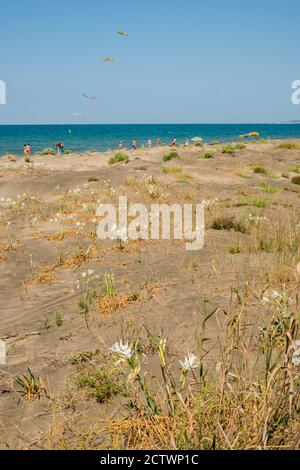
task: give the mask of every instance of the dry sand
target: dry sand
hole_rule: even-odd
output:
[[[292,184],[293,168],[300,165],[300,149],[279,149],[279,141],[265,144],[250,143],[233,156],[222,154],[218,146],[201,149],[195,147],[178,149],[179,158],[163,164],[161,157],[171,149],[165,148],[128,152],[130,163],[108,166],[107,162],[112,153],[78,154],[60,157],[34,157],[31,164],[26,164],[22,159],[9,156],[0,159],[0,338],[5,339],[7,347],[7,364],[0,367],[0,448],[40,448],[48,444],[44,441],[53,420],[47,396],[28,404],[20,395],[14,378],[27,372],[28,366],[42,381],[49,394],[77,392],[71,378],[75,371],[68,358],[83,351],[101,350],[101,360],[105,362],[108,352],[104,345],[109,347],[121,337],[128,340],[145,335],[144,325],[168,336],[171,356],[175,362],[186,353],[195,350],[195,335],[204,314],[218,307],[222,308],[208,328],[210,359],[213,364],[219,336],[223,335],[224,311],[229,310],[234,300],[234,289],[242,288],[246,279],[254,299],[246,314],[253,325],[263,313],[254,293],[260,292],[261,286],[257,284],[257,274],[265,270],[272,261],[269,254],[230,253],[231,247],[248,242],[249,235],[233,231],[212,230],[209,225],[216,217],[233,215],[240,221],[251,215],[267,217],[270,231],[280,221],[299,217],[299,186]],[[92,221],[97,201],[115,201],[116,195],[125,194],[131,202],[153,202],[148,192],[147,179],[153,175],[158,194],[156,202],[197,202],[219,199],[207,209],[205,248],[198,252],[187,252],[183,241],[129,242],[123,251],[116,250],[111,242],[104,242],[93,237],[94,229]],[[89,331],[78,306],[83,290],[77,288],[77,281],[87,269],[92,269],[100,278],[92,283],[97,290],[102,286],[105,273],[114,274],[119,294],[137,293],[142,300],[129,303],[113,312],[104,312],[93,304],[89,318]],[[99,406],[93,399],[74,404],[76,411],[84,409],[90,416],[111,416],[117,408],[114,402]],[[239,206],[238,202],[249,197],[271,200],[267,208]],[[56,213],[64,213],[67,218],[64,237],[60,239]],[[93,244],[91,255],[88,259],[77,258],[79,244],[86,250],[89,244]],[[256,163],[264,165],[269,175],[255,173],[250,165]],[[181,172],[164,174],[162,167],[182,167]],[[208,149],[214,153],[213,158],[202,160],[196,158]],[[86,222],[83,232],[76,233],[76,221]],[[278,191],[264,193],[262,183],[267,183]],[[63,318],[62,326],[56,325],[58,313]],[[80,196],[67,194],[80,187]],[[58,263],[59,256],[64,256],[63,261]]]

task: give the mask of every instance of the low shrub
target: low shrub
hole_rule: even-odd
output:
[[[222,147],[221,151],[223,154],[234,155],[235,153],[236,147],[231,144],[227,144]]]
[[[256,174],[260,174],[266,176],[268,175],[268,171],[267,170],[263,164],[257,163],[259,164],[254,164],[250,165],[250,167],[253,171]]]
[[[299,176],[292,178],[292,183],[298,185],[300,185],[300,176]]]
[[[197,158],[202,160],[204,159],[208,159],[213,158],[213,154],[214,156],[213,152],[209,151],[207,151],[203,153],[198,156]]]
[[[54,149],[50,148],[45,148],[45,149],[39,152],[38,151],[38,155],[42,156],[51,155],[55,155],[56,153]]]
[[[120,152],[116,154],[114,155],[116,156],[111,157],[108,162],[108,165],[112,165],[114,164],[123,162],[126,163],[129,161],[129,157],[127,155]]]
[[[278,147],[278,149],[288,150],[292,150],[297,149],[299,148],[299,144],[292,142],[287,142],[280,144]]]
[[[245,198],[238,202],[237,206],[239,207],[248,206],[252,206],[260,208],[265,208],[269,206],[270,206],[271,202],[269,199],[260,198],[248,197],[250,198]]]
[[[166,153],[163,157],[163,161],[166,162],[173,160],[171,159],[179,158],[179,156],[177,152],[178,151],[173,150],[171,151],[167,154]]]
[[[244,233],[248,232],[244,224],[239,221],[236,220],[234,216],[230,217],[219,217],[213,220],[211,224],[211,228],[214,230],[224,230]]]

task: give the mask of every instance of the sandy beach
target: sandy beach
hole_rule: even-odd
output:
[[[33,156],[29,164],[19,157],[7,156],[0,159],[0,261],[1,322],[0,337],[7,346],[7,363],[0,368],[0,447],[24,449],[55,448],[105,448],[109,434],[106,423],[127,417],[124,394],[115,391],[100,403],[74,381],[74,376],[84,373],[90,366],[105,367],[110,361],[112,345],[121,339],[132,344],[139,338],[144,347],[143,370],[149,378],[157,376],[161,370],[147,332],[168,338],[167,355],[175,370],[173,374],[180,374],[179,362],[186,354],[199,348],[199,328],[206,316],[216,311],[206,324],[205,361],[207,369],[215,369],[221,342],[226,334],[229,317],[242,314],[248,329],[246,338],[257,346],[260,328],[267,328],[273,313],[265,297],[275,292],[288,292],[288,312],[296,312],[298,308],[299,280],[295,269],[300,259],[299,201],[300,141],[292,141],[290,146],[280,140],[264,143],[252,142],[229,149],[221,145],[176,148],[178,155],[165,162],[163,157],[174,149],[167,147],[121,151],[129,157],[128,163],[107,164],[116,152],[75,154],[60,156]],[[115,242],[98,240],[96,236],[96,210],[99,202],[117,203],[118,195],[126,195],[130,203],[198,203],[206,200],[205,219],[205,246],[201,251],[187,252],[183,241],[128,241],[121,249]],[[40,397],[27,401],[15,379],[28,374],[28,368],[40,382]],[[80,304],[87,290],[81,275],[92,270],[91,288],[95,291],[85,315]],[[116,292],[113,303],[105,290],[105,275],[114,279]],[[95,440],[87,436],[96,424],[102,431]]]

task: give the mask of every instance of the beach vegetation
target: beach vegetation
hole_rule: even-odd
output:
[[[239,142],[235,144],[235,148],[238,150],[242,150],[246,148],[246,144],[241,142]]]
[[[218,217],[213,220],[210,226],[212,230],[222,230],[233,231],[243,233],[247,233],[247,229],[245,225],[240,221],[236,220],[234,216],[230,216],[232,217]]]
[[[111,157],[108,162],[108,166],[109,164],[110,166],[114,164],[123,162],[124,163],[128,163],[129,161],[129,157],[127,155],[120,152],[119,152],[114,155],[116,156]]]
[[[292,179],[292,183],[296,185],[300,185],[300,176],[296,176],[298,177],[293,177]]]
[[[227,144],[222,147],[221,151],[223,154],[234,155],[236,150],[236,147],[235,146],[231,144]]]
[[[193,179],[192,176],[185,174],[181,174],[183,175],[178,175],[177,178],[177,182],[182,183],[187,183],[191,181]]]
[[[41,151],[37,153],[37,155],[42,156],[52,155],[52,156],[56,154],[55,150],[52,148],[46,148]]]
[[[299,149],[299,143],[293,142],[285,142],[283,143],[282,143],[277,147],[278,149],[287,150],[292,150]]]
[[[275,193],[279,191],[279,189],[273,186],[271,186],[267,183],[263,182],[260,186],[261,186],[263,192],[270,194],[271,194]]]
[[[252,197],[248,197],[241,200],[237,203],[237,207],[250,206],[256,207],[259,208],[265,208],[271,205],[272,201],[268,199],[264,198]]]
[[[163,167],[163,170],[162,170],[164,174],[174,174],[181,173],[183,170],[184,169],[180,166],[170,166],[166,167]]]
[[[293,166],[289,168],[289,171],[297,174],[300,174],[300,165],[296,165],[298,166]]]
[[[21,390],[17,392],[28,401],[32,401],[41,396],[41,385],[40,378],[35,377],[35,376],[30,369],[31,368],[27,368],[27,374],[23,374],[22,376],[16,378],[16,384],[21,387]]]
[[[86,363],[90,361],[96,356],[100,353],[100,350],[98,349],[94,351],[84,351],[77,354],[75,354],[69,357],[68,361],[73,365],[82,364]]]
[[[122,380],[122,376],[120,372],[116,372],[113,368],[112,370],[106,369],[92,369],[81,373],[74,377],[74,381],[76,385],[80,388],[85,390],[89,397],[96,399],[98,403],[105,403],[110,400],[114,396],[119,394],[122,395],[126,395],[126,383]]]
[[[260,163],[254,163],[250,165],[249,166],[253,171],[255,174],[259,174],[264,176],[268,176],[268,172],[264,165]]]
[[[117,395],[127,400],[123,416],[110,418],[105,427],[101,426],[95,431],[95,423],[82,428],[78,437],[78,428],[70,423],[67,436],[63,432],[60,444],[67,448],[82,447],[95,450],[101,437],[109,448],[114,448],[132,450],[140,449],[219,450],[257,449],[274,450],[294,448],[298,438],[299,410],[298,370],[297,323],[295,314],[288,307],[288,292],[281,288],[272,292],[263,291],[257,301],[261,309],[267,308],[272,311],[269,320],[262,319],[254,326],[248,324],[244,314],[248,293],[247,287],[232,289],[232,296],[236,301],[232,310],[225,312],[225,334],[219,346],[220,351],[213,367],[209,365],[207,343],[211,341],[207,325],[215,316],[220,316],[222,308],[208,309],[209,302],[205,300],[206,310],[196,333],[197,341],[197,353],[190,351],[183,357],[176,360],[170,352],[171,346],[163,334],[157,334],[145,327],[147,336],[143,342],[120,341],[110,348],[112,365],[83,371],[74,378],[76,385],[100,403],[107,403]],[[156,365],[157,372],[153,378],[146,371],[148,356]],[[58,430],[56,426],[55,431],[56,440]]]
[[[197,158],[202,160],[206,159],[210,159],[213,158],[214,154],[214,153],[210,151],[208,151],[201,153]]]
[[[54,320],[57,327],[61,327],[63,324],[63,319],[62,315],[58,312],[55,312],[54,316]]]
[[[229,249],[229,253],[234,255],[236,254],[240,254],[241,252],[241,248],[240,244],[235,243],[235,244],[230,245]]]
[[[175,159],[179,158],[178,152],[174,150],[171,150],[171,151],[163,156],[163,161],[166,162],[173,160],[171,159]]]

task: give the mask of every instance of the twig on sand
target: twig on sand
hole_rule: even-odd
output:
[[[1,337],[0,336],[0,340],[17,339],[23,339],[27,337],[36,336],[38,336],[42,333],[40,332],[32,332],[30,333],[23,333],[25,334],[19,333],[15,333]]]

